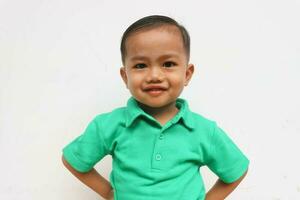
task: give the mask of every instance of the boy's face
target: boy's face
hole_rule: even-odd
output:
[[[126,45],[126,55],[124,63],[125,66],[121,67],[120,72],[123,80],[134,98],[141,103],[151,108],[162,108],[168,106],[175,106],[176,100],[190,80],[194,70],[194,66],[187,63],[187,58],[185,49],[183,43],[182,37],[176,26],[165,26],[144,30],[134,33],[127,38]]]

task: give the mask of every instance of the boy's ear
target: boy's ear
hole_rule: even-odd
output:
[[[186,71],[185,78],[185,84],[183,85],[187,86],[192,77],[192,76],[194,72],[194,65],[192,64],[188,64]]]
[[[124,66],[120,68],[120,74],[127,88],[128,88],[128,83],[127,85],[128,80],[125,67]]]

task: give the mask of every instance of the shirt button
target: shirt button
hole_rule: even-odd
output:
[[[160,134],[159,138],[161,141],[164,137],[163,134]]]
[[[156,160],[160,161],[158,160],[161,160],[161,155],[160,154],[156,154],[156,158],[155,156]]]

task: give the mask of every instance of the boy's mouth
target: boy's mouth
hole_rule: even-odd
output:
[[[152,96],[158,96],[164,92],[166,90],[158,89],[149,89],[151,90],[146,90],[146,92]]]
[[[153,96],[157,96],[164,92],[166,89],[165,87],[159,86],[148,86],[150,87],[146,87],[144,90],[144,91]]]

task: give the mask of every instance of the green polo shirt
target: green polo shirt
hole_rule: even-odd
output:
[[[155,119],[140,108],[136,100],[132,96],[128,101],[126,107],[117,108],[111,112],[97,115],[88,125],[83,133],[69,144],[63,149],[63,154],[68,163],[79,172],[87,172],[92,169],[94,165],[106,155],[111,155],[113,160],[113,167],[110,176],[110,180],[111,184],[114,189],[114,200],[201,200],[205,198],[205,191],[204,184],[199,169],[202,166],[206,166],[212,170],[220,179],[227,183],[233,182],[239,178],[246,172],[249,162],[247,158],[226,134],[214,121],[209,120],[198,114],[190,111],[186,100],[178,98],[176,104],[179,111],[176,115],[163,126]]]

